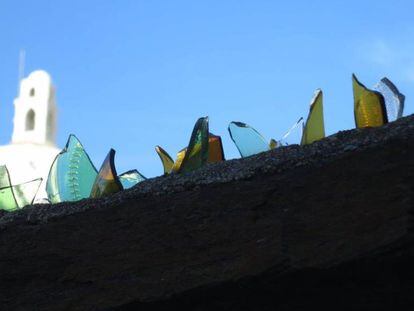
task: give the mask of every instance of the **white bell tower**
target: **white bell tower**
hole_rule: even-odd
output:
[[[56,127],[56,115],[57,111],[56,106],[54,86],[48,73],[44,71],[39,70],[33,72],[26,78],[21,81],[18,97],[14,100],[15,112],[13,123],[14,127],[12,137],[12,144],[26,144],[55,145]]]

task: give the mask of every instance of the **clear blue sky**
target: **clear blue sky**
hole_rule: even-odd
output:
[[[316,87],[324,90],[325,120],[327,134],[354,127],[351,73],[355,72],[363,83],[372,87],[382,76],[388,76],[407,97],[405,114],[414,113],[414,1],[222,1],[114,1],[36,1],[0,0],[0,144],[8,144],[12,131],[13,103],[17,86],[18,53],[21,48],[26,50],[26,74],[33,70],[44,69],[51,74],[57,89],[59,116],[58,145],[63,148],[69,133],[77,134],[98,168],[110,147],[117,150],[116,162],[119,173],[135,167],[148,177],[162,174],[162,167],[154,150],[156,144],[162,145],[174,158],[177,151],[187,144],[194,123],[198,117],[209,115],[211,132],[222,136],[227,159],[239,156],[227,133],[227,124],[234,120],[246,122],[256,128],[267,138],[278,138],[301,116],[307,116],[309,102]]]

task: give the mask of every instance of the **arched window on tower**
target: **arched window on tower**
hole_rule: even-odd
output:
[[[30,93],[31,98],[32,97],[35,96],[35,89],[33,88],[31,88]]]
[[[29,131],[34,130],[35,126],[35,113],[33,109],[30,109],[27,114],[26,116],[25,129],[27,131]]]

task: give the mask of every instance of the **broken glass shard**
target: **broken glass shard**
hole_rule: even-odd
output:
[[[228,130],[231,138],[235,144],[241,156],[242,157],[246,157],[266,151],[270,150],[269,143],[265,140],[263,136],[253,128],[246,124],[241,122],[236,122],[234,121],[229,124]]]
[[[115,150],[111,149],[108,154],[103,163],[97,175],[90,194],[90,198],[99,198],[123,190],[122,185],[118,178],[115,167],[114,162]]]
[[[56,157],[51,167],[48,178],[46,188],[49,199],[51,203],[56,203],[66,201],[75,201],[90,197],[92,187],[97,175],[97,171],[96,169],[82,145],[75,135],[70,135],[65,148]]]
[[[123,188],[124,189],[128,189],[132,187],[138,183],[143,181],[147,179],[146,178],[136,170],[130,170],[118,176]]]
[[[197,120],[192,133],[189,144],[186,151],[184,151],[184,156],[181,164],[178,168],[178,172],[189,172],[197,169],[207,163],[208,159],[208,146],[209,134],[208,117],[204,117]]]
[[[303,128],[303,132],[301,141],[301,145],[311,144],[313,142],[321,139],[325,137],[324,123],[323,110],[323,93],[319,88],[315,93],[315,94],[311,101],[310,109],[308,117],[306,122]]]
[[[401,93],[399,91],[397,88],[388,78],[384,77],[379,83],[377,83],[374,89],[382,94],[384,98],[387,113],[388,121],[391,122],[396,120],[402,117],[403,113],[405,100],[405,96]]]
[[[375,91],[367,89],[363,84],[358,81],[354,74],[352,77],[353,84],[354,102],[354,113],[355,123],[357,128],[374,127],[380,126],[388,123],[388,120],[386,111],[384,98],[380,92]]]

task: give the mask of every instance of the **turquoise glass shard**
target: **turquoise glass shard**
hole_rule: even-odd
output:
[[[398,88],[387,78],[385,76],[374,88],[375,90],[380,92],[384,97],[387,114],[388,120],[389,122],[394,121],[402,117],[404,108],[405,99],[405,95],[399,92]]]
[[[51,203],[57,203],[65,201],[76,201],[89,197],[92,187],[97,175],[97,171],[79,140],[74,135],[70,135],[65,147],[56,157],[51,167],[48,178],[46,188],[49,199]]]
[[[42,182],[42,178],[40,178],[24,183],[13,186],[13,193],[15,197],[15,199],[19,208],[23,208],[24,206],[33,204],[34,199],[37,193]]]
[[[270,150],[270,147],[262,135],[253,128],[246,124],[241,122],[231,122],[229,125],[228,130],[231,138],[235,144],[242,158],[243,157],[247,157],[259,153]]]
[[[207,163],[208,159],[209,139],[209,132],[208,117],[204,117],[198,119],[194,127],[190,140],[188,147],[181,165],[180,166],[178,172],[189,172],[199,168]]]
[[[7,169],[6,166],[0,166],[0,209],[8,211],[11,211],[17,209],[18,207],[17,203],[15,199],[11,185],[9,174]]]
[[[114,164],[115,150],[111,149],[109,152],[102,165],[97,176],[96,177],[91,190],[90,195],[91,198],[99,198],[122,190],[123,187],[117,175],[115,166]]]
[[[128,189],[132,187],[138,183],[143,181],[147,179],[146,178],[136,170],[130,170],[118,176],[123,188],[124,189]]]

